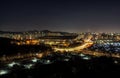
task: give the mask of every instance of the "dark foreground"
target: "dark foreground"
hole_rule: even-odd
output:
[[[89,77],[96,77],[94,78],[101,77],[107,77],[112,76],[116,77],[119,76],[120,68],[119,60],[116,61],[118,62],[115,62],[116,60],[112,58],[100,57],[101,58],[96,57],[98,58],[93,58],[90,60],[84,60],[76,56],[76,57],[71,58],[69,61],[65,61],[59,60],[52,62],[54,63],[48,64],[43,64],[39,62],[38,62],[34,65],[35,66],[29,69],[25,69],[25,67],[16,65],[15,64],[11,70],[13,71],[9,73],[10,74],[0,76],[0,78],[70,78],[68,77],[72,78]]]

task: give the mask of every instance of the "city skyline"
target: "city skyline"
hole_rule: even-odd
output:
[[[98,32],[119,32],[120,24],[119,22],[120,18],[120,8],[119,1],[93,1],[95,0],[90,1],[66,0],[60,0],[54,1],[56,0],[34,1],[11,1],[7,0],[9,1],[0,1],[0,7],[1,11],[0,16],[0,30],[7,31],[18,31],[37,30],[45,30],[58,31],[77,32],[83,32],[87,31]]]

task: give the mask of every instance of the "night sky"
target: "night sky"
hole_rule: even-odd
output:
[[[94,0],[96,1],[90,0],[67,0],[36,0],[38,1],[32,0],[34,1],[28,0],[24,1],[18,0],[13,1],[11,0],[0,0],[0,30],[7,31],[18,31],[37,30],[46,30],[59,31],[78,32],[84,31],[101,32],[120,32],[120,1],[116,0],[118,1],[112,0],[114,1],[106,0],[108,1],[102,0],[104,1],[98,0]]]

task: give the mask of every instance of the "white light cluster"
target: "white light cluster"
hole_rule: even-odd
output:
[[[26,68],[29,69],[34,65],[32,64],[28,64],[23,66]]]
[[[36,58],[32,59],[32,63],[33,61],[34,63],[38,61],[38,60],[39,59]]]
[[[86,57],[81,58],[85,60],[90,60],[90,57],[86,56]]]
[[[10,72],[7,70],[0,70],[0,75],[4,75]]]
[[[8,67],[13,67],[15,65],[21,65],[19,63],[13,62],[11,63],[10,64],[9,62]]]
[[[79,56],[84,57],[85,55],[81,53],[80,55],[79,53]]]

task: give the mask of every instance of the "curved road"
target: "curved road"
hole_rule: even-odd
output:
[[[83,44],[75,47],[69,48],[56,48],[58,47],[53,48],[55,52],[56,51],[64,52],[75,51],[80,51],[91,46],[92,44],[93,46],[93,42],[91,40],[92,37],[87,38],[89,39],[85,39]]]

